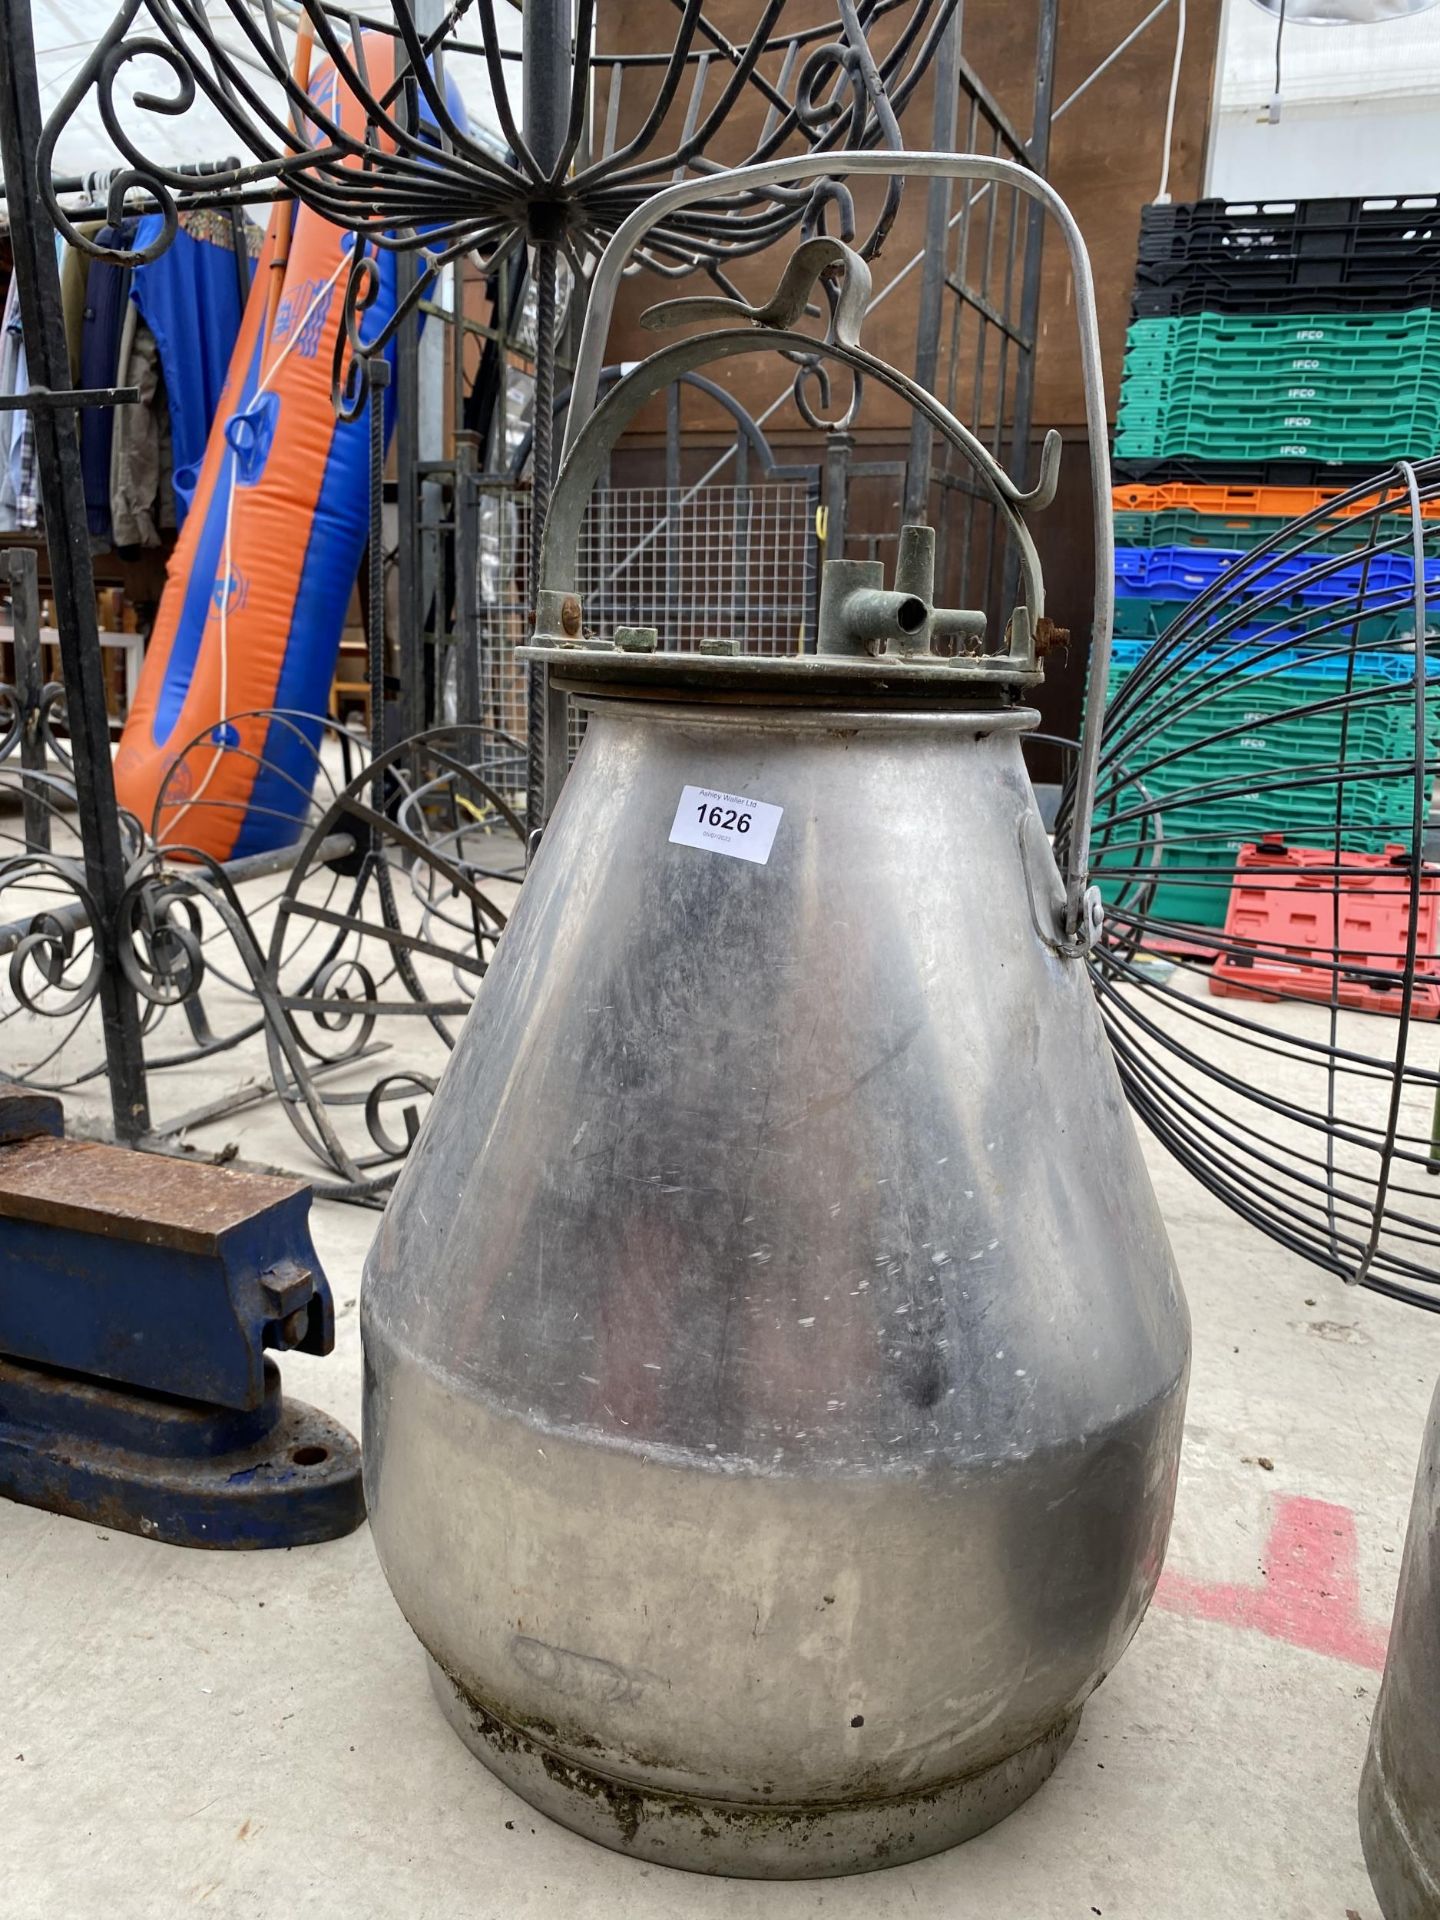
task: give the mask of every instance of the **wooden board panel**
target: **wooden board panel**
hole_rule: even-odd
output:
[[[1090,247],[1098,287],[1110,406],[1114,409],[1141,209],[1156,193],[1161,167],[1164,120],[1173,56],[1176,9],[1172,5],[1054,125],[1050,176],[1077,216]],[[1014,124],[1029,133],[1033,83],[1035,6],[973,0],[966,8],[962,51]],[[1221,0],[1192,0],[1176,115],[1170,191],[1177,200],[1200,193]],[[1034,420],[1071,427],[1083,419],[1068,270],[1057,244],[1046,249]],[[1145,16],[1140,0],[1061,0],[1055,102],[1060,105]],[[918,268],[909,274],[872,318],[868,342],[911,371],[920,280]],[[637,326],[639,312],[654,301],[701,284],[664,282],[646,275],[623,289],[609,359],[641,358],[656,342]],[[926,188],[918,181],[909,188],[893,232],[873,271],[878,289],[924,245]],[[760,413],[786,385],[780,369],[757,359],[733,363],[717,375],[752,412]],[[601,39],[607,49],[656,44],[654,6],[648,2],[613,14]],[[762,117],[758,104],[738,111],[714,149],[718,158],[739,159],[753,146]],[[859,436],[889,436],[908,424],[901,404],[877,393],[868,397]],[[906,138],[915,147],[929,145],[933,92],[928,80],[918,88],[904,115]],[[775,253],[742,263],[733,277],[748,295],[767,291],[778,276]],[[754,11],[741,0],[723,0],[709,10],[719,26],[741,36]],[[827,0],[807,1],[785,13],[785,22],[834,17]],[[800,429],[799,418],[789,406],[774,416],[777,429]],[[640,435],[663,431],[663,417],[653,410],[640,423]],[[638,92],[621,115],[622,134],[639,112]],[[677,133],[684,113],[678,102],[666,133]],[[873,207],[876,195],[864,189],[856,197]],[[604,88],[596,108],[603,124]]]

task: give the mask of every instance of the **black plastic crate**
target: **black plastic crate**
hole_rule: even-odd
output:
[[[1319,487],[1345,489],[1390,469],[1388,463],[1371,461],[1330,464],[1314,460],[1218,461],[1178,457],[1165,460],[1114,460],[1112,478],[1116,486],[1127,484],[1157,486],[1172,484],[1248,487]]]
[[[1142,209],[1138,258],[1148,267],[1182,266],[1206,259],[1250,257],[1274,266],[1289,265],[1302,274],[1325,269],[1336,274],[1348,262],[1358,264],[1371,256],[1415,249],[1440,251],[1440,195],[1255,202],[1225,202],[1215,199],[1183,204],[1149,205]]]
[[[1134,293],[1134,317],[1150,318],[1204,311],[1267,313],[1307,307],[1344,312],[1440,304],[1440,196],[1231,203],[1216,200],[1143,208]]]
[[[1440,307],[1440,274],[1431,285],[1410,276],[1364,288],[1297,288],[1266,293],[1254,287],[1219,284],[1212,276],[1198,276],[1161,286],[1138,285],[1132,290],[1131,319],[1184,318],[1206,312],[1276,317],[1288,312],[1322,307],[1327,311],[1354,315],[1410,309],[1419,306]]]

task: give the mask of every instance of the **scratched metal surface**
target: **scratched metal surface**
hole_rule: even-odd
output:
[[[630,1852],[728,1873],[858,1871],[974,1832],[977,1788],[1054,1742],[1122,1652],[1147,1603],[1168,1535],[1188,1350],[1186,1313],[1082,963],[1057,955],[1060,885],[1020,761],[1027,712],[833,712],[686,704],[601,700],[507,934],[383,1222],[366,1274],[368,1498],[381,1558],[417,1635],[489,1727],[476,1744],[541,1801]],[[687,784],[751,797],[783,810],[763,863],[683,842]],[[1019,1783],[984,1804],[992,1820],[1022,1797]],[[514,1729],[542,1750],[528,1772]]]

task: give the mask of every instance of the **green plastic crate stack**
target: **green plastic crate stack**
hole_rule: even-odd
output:
[[[1273,831],[1297,845],[1332,845],[1338,817],[1345,852],[1379,852],[1403,835],[1413,804],[1414,708],[1406,657],[1397,653],[1393,672],[1370,670],[1383,662],[1358,656],[1353,686],[1366,696],[1343,712],[1323,707],[1346,683],[1341,671],[1257,662],[1255,671],[1202,663],[1156,692],[1170,716],[1159,733],[1148,733],[1146,699],[1110,719],[1121,766],[1096,810],[1094,871],[1109,908],[1139,906],[1137,881],[1114,870],[1152,869],[1151,819],[1157,811],[1162,825],[1158,880],[1149,916],[1202,928],[1223,926],[1239,847]],[[1128,647],[1109,675],[1111,704],[1139,666]],[[1440,756],[1440,710],[1426,704],[1427,757]],[[1328,771],[1342,754],[1357,776],[1337,786]],[[1143,746],[1127,757],[1123,740],[1133,729],[1147,732]],[[1268,788],[1265,781],[1280,774],[1287,784]]]
[[[1152,511],[1118,509],[1114,516],[1116,547],[1206,547],[1243,552],[1254,550],[1284,532],[1294,522],[1278,516],[1245,516],[1211,513],[1181,506]],[[1312,531],[1306,542],[1309,552],[1337,554],[1362,550],[1374,539],[1374,520],[1367,516],[1337,516],[1321,535]]]
[[[1117,638],[1150,641],[1158,638],[1189,609],[1191,602],[1126,594],[1116,599],[1114,630]],[[1356,643],[1369,647],[1381,646],[1412,633],[1415,622],[1409,608],[1393,608],[1363,615],[1353,623]],[[1254,619],[1257,629],[1281,628],[1296,634],[1311,630],[1330,617],[1311,605],[1298,600],[1268,604]],[[1352,627],[1347,624],[1343,630],[1348,637]]]
[[[1257,318],[1213,313],[1135,321],[1129,330],[1115,441],[1117,459],[1152,460],[1185,457],[1221,462],[1298,459],[1337,463],[1429,455],[1440,442],[1440,314],[1429,308],[1403,313],[1374,313],[1349,317],[1297,314]]]

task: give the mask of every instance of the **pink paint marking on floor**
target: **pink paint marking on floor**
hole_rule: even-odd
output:
[[[1388,1631],[1364,1619],[1360,1604],[1355,1516],[1347,1507],[1303,1497],[1278,1497],[1263,1560],[1260,1585],[1209,1582],[1168,1571],[1162,1574],[1155,1601],[1163,1609],[1192,1618],[1251,1629],[1296,1646],[1378,1671],[1384,1668]]]

